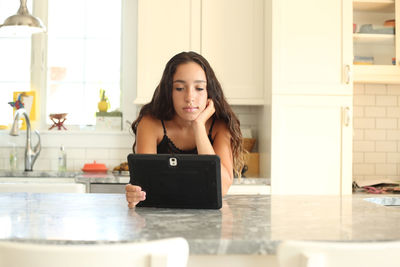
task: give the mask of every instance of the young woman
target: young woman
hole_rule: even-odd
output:
[[[132,123],[132,129],[136,137],[133,147],[134,153],[145,154],[187,153],[192,154],[217,154],[221,161],[221,179],[222,195],[226,194],[232,183],[234,172],[239,176],[243,165],[243,147],[239,121],[226,101],[221,87],[211,67],[205,58],[194,52],[183,52],[176,55],[167,63],[160,82],[154,93],[151,102],[143,106],[137,119]],[[146,192],[142,191],[140,187],[128,184],[126,188],[126,197],[129,207],[133,208],[139,202],[146,198]]]

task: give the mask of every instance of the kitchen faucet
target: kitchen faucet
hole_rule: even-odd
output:
[[[31,131],[31,126],[29,116],[27,112],[24,108],[21,108],[16,110],[14,119],[12,127],[10,133],[10,135],[14,136],[18,136],[19,134],[19,129],[18,125],[20,115],[24,115],[27,127],[26,134],[25,160],[25,171],[32,171],[33,166],[36,160],[40,153],[41,149],[41,144],[40,135],[38,131],[34,130],[38,137],[38,142],[34,148],[32,148]]]

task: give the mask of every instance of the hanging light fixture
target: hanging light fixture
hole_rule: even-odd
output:
[[[5,20],[3,25],[0,25],[0,31],[11,33],[15,35],[19,33],[27,33],[32,34],[46,31],[46,28],[40,19],[31,15],[27,9],[26,0],[20,0],[20,6],[17,14],[13,15],[9,17]]]

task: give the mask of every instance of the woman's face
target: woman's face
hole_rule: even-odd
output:
[[[186,121],[192,121],[196,119],[206,106],[208,94],[207,91],[207,82],[205,73],[201,66],[193,62],[185,63],[178,66],[173,77],[172,100],[176,114],[182,119]]]

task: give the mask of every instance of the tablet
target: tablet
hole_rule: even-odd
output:
[[[220,158],[216,155],[172,154],[128,154],[128,161],[130,176],[130,184],[141,186],[142,190],[146,192],[146,200],[139,202],[137,206],[142,207],[177,208],[202,209],[220,209],[222,206],[221,183]]]

